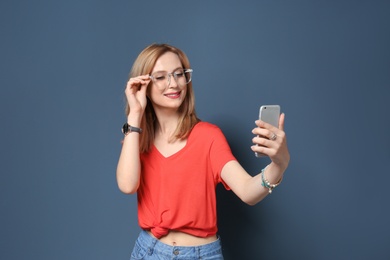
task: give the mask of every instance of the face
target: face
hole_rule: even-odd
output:
[[[185,98],[187,89],[187,84],[183,84],[183,77],[182,79],[179,73],[176,77],[173,74],[179,70],[183,69],[181,62],[177,54],[171,52],[167,52],[158,58],[152,71],[151,75],[156,75],[156,83],[152,81],[148,91],[149,96],[155,110],[158,109],[170,109],[177,110],[183,102]],[[166,81],[161,77],[161,75],[165,75]],[[166,73],[171,74],[166,77]]]

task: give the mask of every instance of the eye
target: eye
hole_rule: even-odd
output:
[[[175,71],[174,74],[177,75],[175,76],[179,78],[184,76],[184,71],[182,70],[177,70],[179,71]]]
[[[165,80],[167,76],[166,73],[156,73],[152,75],[155,80],[158,81],[163,81]]]

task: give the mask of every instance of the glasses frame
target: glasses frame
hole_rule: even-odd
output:
[[[168,79],[168,83],[166,87],[170,87],[169,86],[171,82],[171,75],[174,78],[177,83],[178,83],[177,74],[175,73],[177,70],[171,73],[167,73]],[[190,79],[187,83],[186,81],[186,85],[190,83],[192,80],[192,75],[193,69],[183,69],[183,73],[190,73]],[[149,74],[149,78],[152,79],[153,83],[156,83],[157,86],[156,80],[154,76],[150,75]]]

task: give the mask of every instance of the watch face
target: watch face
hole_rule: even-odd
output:
[[[122,128],[122,130],[123,134],[127,134],[129,131],[129,127],[128,123],[125,123]]]

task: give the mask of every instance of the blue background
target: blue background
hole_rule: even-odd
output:
[[[139,230],[136,213],[136,196],[122,195],[116,186],[115,171],[121,145],[121,126],[125,120],[123,92],[128,73],[135,58],[144,47],[154,42],[165,42],[178,46],[186,52],[192,64],[198,115],[204,120],[217,124],[222,128],[236,156],[247,171],[256,175],[269,159],[256,159],[250,149],[253,128],[260,104],[280,104],[286,115],[286,129],[291,156],[291,162],[282,185],[270,196],[254,207],[246,206],[233,193],[218,187],[218,221],[226,259],[390,259],[390,215],[389,202],[390,119],[388,112],[390,77],[390,1],[380,1],[107,1],[97,0],[65,1],[20,1],[2,0],[0,4],[0,116],[1,120],[0,159],[0,259],[128,259]]]

